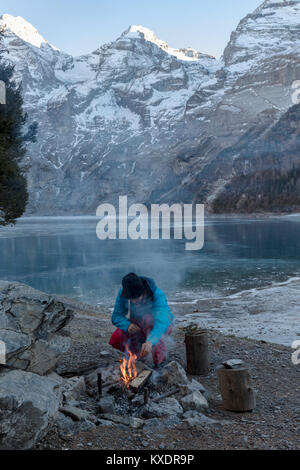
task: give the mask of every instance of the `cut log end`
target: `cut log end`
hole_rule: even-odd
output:
[[[130,386],[131,390],[135,391],[136,392],[140,390],[146,383],[150,377],[152,372],[149,370],[143,370],[136,378],[131,381]]]

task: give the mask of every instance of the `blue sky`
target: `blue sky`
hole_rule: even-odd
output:
[[[8,13],[17,16],[21,16],[34,25],[45,38],[60,49],[74,55],[78,55],[92,51],[104,43],[114,40],[131,24],[140,24],[154,31],[159,38],[168,42],[171,47],[192,47],[204,53],[208,53],[219,57],[228,41],[232,30],[234,30],[241,19],[261,4],[263,0],[1,0],[1,14]]]

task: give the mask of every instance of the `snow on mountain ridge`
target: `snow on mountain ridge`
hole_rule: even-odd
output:
[[[36,47],[8,29],[4,35],[4,44],[9,53],[4,57],[15,65],[15,72],[22,81],[25,108],[30,118],[39,122],[39,134],[37,142],[30,145],[29,157],[31,166],[29,182],[30,201],[29,212],[42,214],[61,213],[92,213],[99,202],[109,199],[113,202],[119,194],[129,194],[132,200],[169,202],[163,199],[166,194],[167,200],[191,201],[203,183],[202,171],[221,149],[231,145],[260,119],[265,120],[265,115],[278,116],[292,105],[290,95],[291,83],[300,76],[299,49],[299,1],[279,2],[275,0],[262,3],[260,11],[254,11],[241,21],[224,52],[224,60],[218,60],[190,49],[172,49],[149,29],[139,25],[132,25],[117,39],[100,47],[92,53],[75,57],[48,47]]]
[[[255,66],[260,61],[272,56],[282,54],[286,55],[298,49],[300,53],[300,45],[299,41],[300,33],[300,0],[285,0],[279,1],[273,0],[267,0],[250,14],[241,20],[237,28],[231,35],[231,39],[224,51],[225,66],[239,65],[244,62],[248,62],[250,67],[251,61]],[[243,64],[241,68],[243,73]]]
[[[215,59],[213,56],[201,53],[191,47],[177,49],[169,46],[168,43],[158,38],[153,31],[148,28],[141,25],[132,25],[122,33],[119,39],[142,39],[155,45],[166,53],[177,58],[178,60],[190,62],[206,59]],[[0,18],[0,25],[8,32],[12,33],[27,43],[40,49],[42,45],[48,45],[55,51],[62,52],[46,40],[38,31],[35,27],[21,16],[14,16],[10,14],[3,14]],[[109,44],[105,44],[97,50],[104,50],[110,47],[110,45],[118,41],[118,39]],[[74,57],[76,61],[81,60],[81,57],[85,57],[89,55]]]
[[[146,41],[152,42],[162,48],[168,48],[168,46],[167,42],[161,40],[155,35],[153,31],[141,25],[132,25],[121,35],[124,36],[129,36],[132,32],[132,37],[137,37],[133,35],[135,34],[133,33],[138,33],[142,35]]]
[[[153,31],[141,25],[131,25],[120,37],[135,38],[143,38],[144,40],[152,43],[169,54],[176,57],[180,60],[191,61],[195,61],[207,57],[211,59],[215,57],[203,54],[194,49],[190,47],[184,48],[179,49],[170,47],[166,41],[161,40],[157,37]]]
[[[36,47],[40,48],[42,44],[47,44],[55,50],[59,50],[54,46],[47,41],[44,37],[40,35],[36,28],[34,28],[32,24],[26,21],[23,17],[10,15],[11,14],[3,14],[0,18],[0,23],[4,28],[9,30],[20,38],[26,42],[31,44]]]
[[[260,13],[263,9],[268,8],[272,6],[274,6],[274,4],[278,5],[282,4],[282,6],[286,6],[289,2],[290,3],[300,2],[300,0],[266,0],[254,10],[254,13]]]

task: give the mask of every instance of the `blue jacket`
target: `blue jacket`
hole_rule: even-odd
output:
[[[131,302],[130,309],[130,316],[131,320],[135,319],[138,321],[146,314],[150,313],[153,317],[154,323],[152,330],[148,336],[146,341],[150,341],[154,346],[159,341],[164,333],[168,330],[169,326],[173,323],[174,317],[170,309],[164,292],[156,286],[155,282],[151,279],[140,275],[140,279],[144,279],[147,281],[150,288],[153,293],[153,301],[151,300],[141,305],[133,305]],[[127,317],[128,312],[128,300],[122,297],[121,298],[122,289],[121,287],[117,297],[112,315],[112,323],[126,333],[131,322]]]

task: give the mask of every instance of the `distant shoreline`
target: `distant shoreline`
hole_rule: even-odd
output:
[[[289,213],[283,212],[266,212],[264,213],[259,212],[255,213],[221,213],[223,214],[206,213],[205,216],[206,219],[227,218],[253,218],[258,219],[284,217],[291,217],[300,216],[300,212],[293,212]],[[61,218],[70,219],[86,219],[97,220],[100,218],[95,215],[91,215],[87,214],[83,215],[77,214],[79,215],[28,215],[20,217],[18,220],[23,220],[46,219],[63,219]]]

